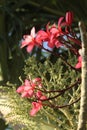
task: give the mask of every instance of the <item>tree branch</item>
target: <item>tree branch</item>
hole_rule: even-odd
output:
[[[86,30],[85,26],[83,22],[79,22],[79,26],[81,35],[82,45],[82,77],[81,92],[81,97],[80,108],[79,119],[78,126],[77,130],[87,130],[86,126],[87,118],[87,37]]]

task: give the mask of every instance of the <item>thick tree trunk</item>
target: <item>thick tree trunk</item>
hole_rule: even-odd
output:
[[[81,97],[80,108],[79,119],[78,126],[77,130],[87,130],[86,126],[87,128],[86,122],[87,124],[87,36],[86,29],[83,22],[79,22],[79,26],[81,35],[82,45],[82,78],[81,93]]]
[[[0,8],[0,81],[1,83],[7,81],[8,77],[7,79],[8,76],[8,72],[7,61],[7,45],[5,37],[5,15],[3,10],[3,5],[5,4],[5,0],[0,0],[0,5],[2,8]]]

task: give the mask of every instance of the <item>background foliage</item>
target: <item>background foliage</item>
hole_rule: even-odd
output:
[[[7,99],[5,105],[2,99],[1,105],[5,108],[3,109],[10,108],[11,110],[11,112],[7,115],[4,117],[7,119],[8,123],[13,123],[13,125],[18,124],[20,124],[19,127],[20,130],[23,128],[25,130],[29,130],[27,129],[34,130],[39,130],[37,129],[46,130],[50,129],[55,130],[75,130],[77,126],[79,107],[79,102],[78,102],[75,104],[68,107],[58,109],[50,107],[43,107],[43,108],[35,117],[31,117],[29,116],[29,112],[31,108],[31,104],[32,100],[30,99],[24,99],[20,97],[21,96],[16,93],[16,89],[17,85],[7,83],[10,88],[8,88],[4,86],[3,92],[3,96],[7,94],[6,99]],[[80,77],[79,73],[77,77],[77,73],[74,71],[71,72],[70,69],[65,70],[65,66],[61,65],[62,64],[61,60],[58,59],[55,64],[54,64],[47,59],[44,63],[38,63],[35,57],[31,57],[26,61],[25,72],[26,76],[28,77],[28,76],[33,78],[39,76],[42,78],[43,83],[44,87],[48,90],[54,90],[63,89],[70,86],[71,85],[76,81],[76,78],[81,78]],[[76,85],[74,89],[73,87],[69,92],[69,90],[56,98],[52,100],[51,99],[51,104],[54,104],[59,106],[69,104],[71,103],[80,97],[80,85]],[[58,92],[56,93],[48,93],[47,96],[49,97],[53,97],[58,94]],[[43,72],[43,76],[42,74]]]

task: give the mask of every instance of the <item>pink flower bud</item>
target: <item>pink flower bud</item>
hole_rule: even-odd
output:
[[[29,98],[33,96],[34,94],[34,92],[36,84],[35,84],[30,80],[25,79],[24,84],[17,89],[16,91],[17,93],[21,93],[21,97],[24,97]]]
[[[66,18],[66,23],[69,25],[71,25],[73,21],[73,12],[70,12],[70,11],[66,13],[66,17],[65,20]]]

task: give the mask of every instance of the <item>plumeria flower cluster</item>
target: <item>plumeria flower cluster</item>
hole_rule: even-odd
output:
[[[60,17],[58,21],[58,25],[54,24],[50,26],[50,24],[49,22],[46,26],[46,29],[44,30],[40,30],[37,32],[35,32],[35,27],[32,28],[31,31],[30,35],[25,35],[24,34],[23,39],[21,43],[21,48],[26,47],[27,51],[28,52],[30,53],[33,49],[35,46],[39,47],[43,49],[45,49],[43,45],[44,42],[47,42],[48,47],[53,48],[58,48],[62,46],[67,47],[65,48],[71,49],[69,50],[73,52],[73,54],[75,54],[78,58],[79,56],[78,48],[81,49],[81,44],[80,39],[79,41],[75,33],[73,33],[71,26],[73,22],[73,12],[70,11],[66,13],[65,17]],[[79,67],[76,66],[75,68],[77,69],[81,68],[81,66]],[[73,44],[70,43],[73,42]]]
[[[17,93],[20,93],[22,98],[36,98],[34,99],[38,101],[34,102],[32,102],[32,110],[30,111],[30,115],[33,116],[41,109],[43,105],[42,106],[42,101],[48,98],[44,95],[43,94],[39,89],[43,88],[42,87],[42,83],[41,78],[36,78],[32,80],[25,79],[24,84],[18,87],[17,91],[16,89]]]
[[[62,46],[63,44],[63,42],[61,40],[57,39],[61,36],[69,34],[68,28],[69,30],[71,27],[71,25],[73,21],[73,14],[72,12],[68,12],[67,11],[66,16],[64,21],[64,17],[60,17],[58,21],[58,25],[56,26],[54,23],[50,28],[49,25],[50,27],[49,22],[46,27],[46,31],[41,30],[36,33],[35,32],[35,27],[32,28],[31,31],[30,35],[25,35],[23,36],[23,40],[21,44],[21,48],[25,47],[26,45],[27,49],[27,52],[31,52],[34,47],[34,46],[38,46],[40,47],[42,46],[44,41],[47,41],[48,42],[48,46],[51,48],[57,47],[58,48]],[[64,27],[65,25],[65,31],[63,31],[62,27]]]
[[[79,101],[80,99],[80,98],[70,104],[66,105],[68,104],[60,106],[56,104],[52,104],[54,103],[49,101],[51,100],[51,101],[63,94],[68,90],[69,90],[73,87],[81,83],[81,79],[77,79],[75,83],[64,89],[60,90],[59,89],[57,90],[47,90],[44,88],[43,87],[41,78],[36,78],[32,80],[25,79],[24,83],[22,84],[24,85],[19,86],[16,91],[17,93],[21,94],[22,99],[23,98],[27,98],[27,99],[31,98],[32,99],[31,101],[33,100],[32,104],[32,108],[29,113],[31,117],[32,116],[34,116],[38,113],[37,112],[41,110],[43,106],[47,106],[51,108],[55,108],[57,109],[66,107],[71,105]],[[54,93],[54,96],[52,96],[50,95],[48,96],[46,95],[50,93]],[[46,102],[46,103],[43,102],[47,101]]]
[[[40,30],[37,32],[35,32],[35,27],[32,28],[30,34],[31,35],[24,35],[21,44],[21,48],[26,47],[27,51],[28,52],[30,53],[33,49],[36,46],[46,50],[43,45],[43,42],[47,42],[48,47],[52,48],[52,49],[56,47],[57,48],[64,46],[65,47],[69,49],[73,54],[77,56],[78,62],[75,67],[72,66],[66,61],[63,62],[65,63],[71,67],[72,69],[76,70],[81,68],[82,66],[82,58],[79,53],[79,49],[81,49],[81,41],[79,40],[77,36],[73,31],[71,27],[73,22],[73,13],[69,11],[70,12],[67,12],[65,17],[60,17],[56,26],[55,22],[54,24],[50,26],[50,23],[47,24],[45,30]],[[66,91],[70,89],[74,86],[82,82],[79,80],[75,81],[77,82],[73,84],[67,88],[62,90],[47,91],[47,90],[44,91],[41,78],[36,78],[32,80],[30,79],[25,79],[23,85],[19,86],[17,90],[17,93],[21,94],[21,97],[24,98],[32,98],[35,100],[32,103],[32,108],[30,112],[30,115],[33,116],[45,105],[55,108],[55,106],[55,105],[51,103],[52,104],[43,104],[43,101],[48,101],[56,98]],[[42,93],[51,93],[53,92],[58,94],[53,96],[54,97],[50,97],[46,98],[48,97]],[[67,106],[67,105],[64,106],[60,107],[60,108]],[[62,57],[60,58],[64,60],[64,58]],[[57,109],[58,107],[59,109],[59,106],[56,106]],[[49,101],[48,103],[50,103]]]

